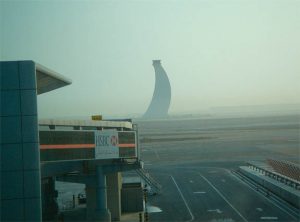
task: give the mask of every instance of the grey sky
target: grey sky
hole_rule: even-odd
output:
[[[300,103],[300,0],[269,0],[183,1],[13,1],[1,1],[1,60],[31,59],[72,79],[73,85],[39,96],[39,111],[41,117],[73,115],[77,116],[101,113],[105,115],[135,113],[143,113],[150,102],[154,87],[154,72],[151,59],[162,59],[162,64],[169,76],[172,89],[171,113],[200,110],[216,106],[228,106]]]

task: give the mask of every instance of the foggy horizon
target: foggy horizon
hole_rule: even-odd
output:
[[[300,110],[300,104],[267,104],[265,105],[229,106],[211,107],[207,109],[197,110],[192,110],[177,112],[169,112],[169,117],[165,118],[143,119],[143,112],[122,113],[106,114],[94,112],[89,113],[84,115],[74,115],[70,114],[66,115],[48,115],[50,116],[40,115],[40,119],[79,119],[86,120],[90,119],[92,115],[102,115],[103,119],[119,119],[128,118],[141,121],[161,120],[184,119],[193,119],[198,118],[202,119],[211,118],[213,119],[226,118],[265,117],[270,116],[299,116]]]
[[[131,1],[90,1],[78,2],[46,1],[40,2],[32,1],[18,2],[0,1],[1,16],[0,41],[1,52],[0,56],[1,60],[32,60],[71,79],[73,83],[71,85],[47,94],[38,96],[39,116],[43,118],[66,116],[89,116],[93,114],[101,114],[105,116],[143,114],[150,103],[154,88],[155,76],[151,60],[159,58],[169,78],[172,90],[172,96],[169,114],[204,112],[220,107],[276,106],[286,108],[292,106],[299,110],[300,102],[300,68],[299,64],[300,52],[300,18],[298,14],[300,7],[300,1],[269,1],[219,1],[145,1],[141,2]]]

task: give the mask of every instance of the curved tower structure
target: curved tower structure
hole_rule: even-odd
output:
[[[153,65],[155,72],[155,87],[152,99],[150,104],[148,108],[143,117],[144,118],[164,118],[168,117],[168,112],[170,104],[171,98],[171,88],[169,80],[167,75],[161,64],[160,60],[153,60]]]

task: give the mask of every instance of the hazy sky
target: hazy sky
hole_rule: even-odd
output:
[[[73,85],[39,96],[39,113],[41,117],[58,116],[85,116],[97,113],[107,115],[145,112],[151,99],[154,87],[154,72],[151,59],[160,59],[170,79],[172,90],[171,113],[201,110],[217,106],[233,106],[248,105],[300,103],[300,0],[243,0],[151,1],[8,1],[1,0],[1,20],[0,35],[2,60],[11,60],[28,59],[33,60],[73,80]]]

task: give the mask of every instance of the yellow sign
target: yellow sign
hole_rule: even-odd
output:
[[[97,121],[102,120],[102,115],[95,115],[91,116],[92,120],[99,120]]]

